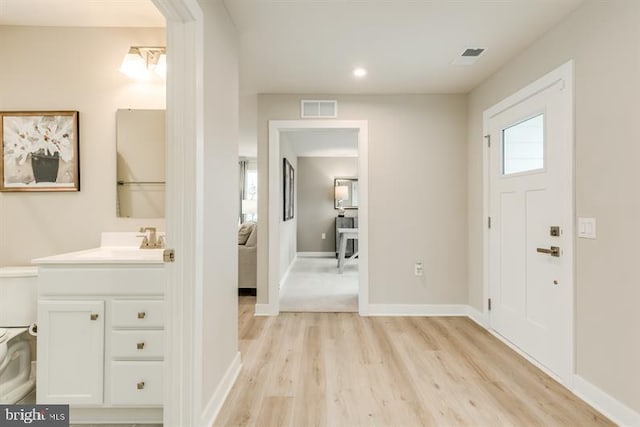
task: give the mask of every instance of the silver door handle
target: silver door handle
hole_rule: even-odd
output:
[[[548,249],[544,248],[537,248],[537,252],[550,255],[554,257],[560,257],[560,248],[556,246],[552,246]]]

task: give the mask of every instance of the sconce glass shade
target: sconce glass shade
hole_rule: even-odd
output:
[[[142,56],[138,48],[132,47],[127,54],[124,59],[119,70],[124,74],[135,79],[142,79],[146,77],[147,70],[146,67],[146,61]]]
[[[159,76],[163,78],[166,78],[167,63],[166,60],[166,54],[161,54],[155,67],[154,72]]]
[[[163,78],[166,76],[166,56],[164,47],[134,47],[130,48],[122,63],[120,70],[122,73],[134,79],[141,80],[147,80],[151,75],[151,71]]]

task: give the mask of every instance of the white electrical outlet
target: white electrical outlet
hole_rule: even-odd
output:
[[[424,267],[422,262],[416,262],[414,266],[414,275],[417,276],[423,276],[424,274]]]
[[[326,233],[322,233],[321,235],[321,239],[324,240],[326,239]]]

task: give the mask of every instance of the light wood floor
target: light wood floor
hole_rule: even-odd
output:
[[[319,426],[441,426],[445,427],[466,426],[566,426],[570,427],[613,426],[612,423],[467,318],[396,318],[362,317],[354,313],[286,313],[276,317],[253,317],[255,297],[241,297],[239,331],[243,369],[217,419],[216,426],[287,426],[296,427]]]

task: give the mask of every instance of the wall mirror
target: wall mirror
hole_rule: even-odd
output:
[[[165,214],[165,110],[146,110],[120,109],[116,111],[117,173],[117,194],[116,213],[118,217],[144,218],[163,218]]]
[[[358,209],[358,178],[334,178],[334,205],[335,209]]]

